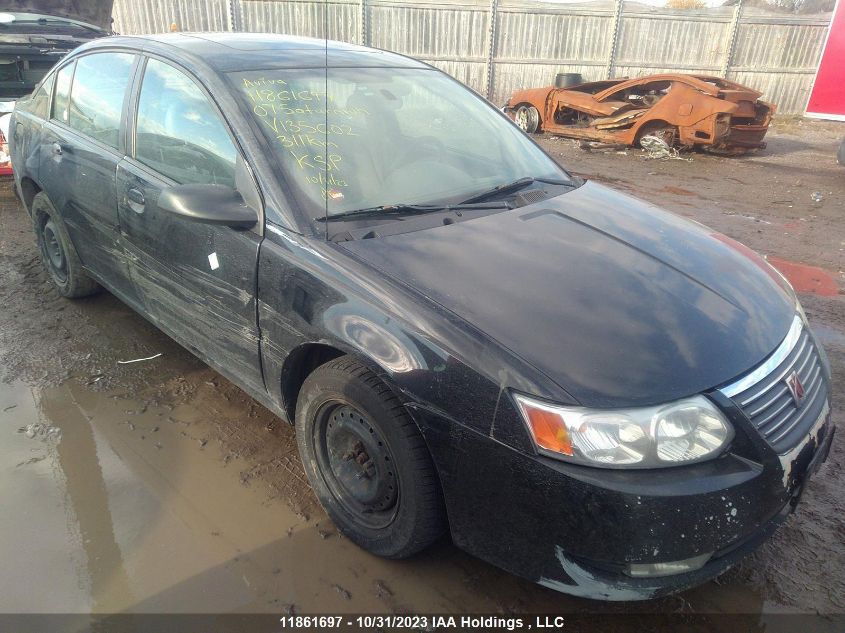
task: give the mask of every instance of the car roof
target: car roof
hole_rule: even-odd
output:
[[[275,34],[230,32],[212,33],[173,33],[137,36],[118,36],[99,39],[82,47],[78,51],[107,47],[133,48],[143,51],[173,56],[183,59],[189,56],[196,63],[204,64],[219,73],[290,68],[392,67],[397,68],[416,68],[431,69],[429,65],[399,54],[337,41]]]

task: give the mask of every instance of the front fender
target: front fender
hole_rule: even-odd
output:
[[[259,253],[258,321],[261,333],[261,350],[265,385],[272,400],[285,409],[284,386],[305,346],[320,345],[354,356],[386,378],[402,399],[418,406],[443,411],[476,431],[489,435],[502,391],[509,386],[533,393],[546,393],[555,387],[547,381],[539,385],[527,369],[520,370],[500,349],[456,316],[428,304],[406,288],[379,274],[331,244],[273,228],[267,232]]]

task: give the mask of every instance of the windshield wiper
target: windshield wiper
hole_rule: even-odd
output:
[[[515,191],[537,182],[556,185],[574,186],[572,182],[573,181],[549,178],[537,178],[528,176],[521,178],[510,183],[499,185],[475,195],[470,198],[463,201],[462,204],[467,204],[479,202],[493,195]]]
[[[457,211],[469,209],[511,209],[511,205],[505,201],[447,204],[399,204],[383,205],[346,211],[327,216],[314,218],[315,221],[324,222],[328,221],[356,219],[365,217],[388,216],[415,215],[441,211]]]

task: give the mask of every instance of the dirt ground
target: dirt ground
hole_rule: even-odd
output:
[[[3,509],[0,513],[0,612],[163,612],[265,611],[269,612],[524,613],[748,613],[762,629],[771,613],[845,613],[845,433],[839,432],[830,459],[810,484],[796,513],[759,551],[714,582],[674,597],[633,605],[603,604],[565,596],[509,575],[464,554],[445,541],[409,561],[385,561],[366,554],[340,536],[315,501],[304,478],[291,429],[107,293],[71,303],[53,291],[40,264],[27,217],[7,181],[0,184],[0,487]],[[691,154],[691,160],[647,160],[640,151],[586,151],[567,138],[538,137],[539,143],[576,174],[634,194],[716,229],[769,256],[820,267],[824,288],[845,288],[845,170],[834,162],[835,151],[845,126],[787,119],[771,130],[768,150],[740,159]],[[801,295],[808,317],[825,345],[833,367],[835,405],[845,391],[845,296],[835,291]],[[146,362],[118,363],[155,354],[162,356]],[[843,427],[843,408],[834,408],[834,421]]]

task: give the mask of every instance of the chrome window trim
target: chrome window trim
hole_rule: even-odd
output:
[[[796,314],[789,331],[781,344],[765,362],[743,378],[719,390],[723,394],[730,398],[754,386],[770,375],[786,358],[792,351],[799,340],[803,330],[803,321],[800,315]]]

